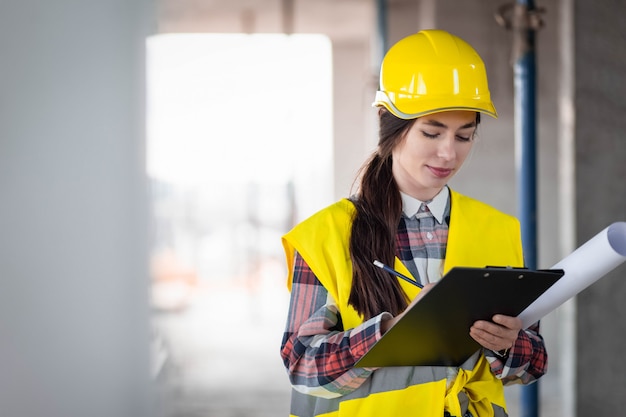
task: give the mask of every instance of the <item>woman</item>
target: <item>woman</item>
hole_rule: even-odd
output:
[[[487,265],[523,266],[519,221],[485,204],[455,192],[446,184],[458,172],[470,151],[481,113],[497,117],[490,97],[484,64],[474,49],[461,39],[444,31],[427,30],[404,38],[387,52],[381,68],[381,85],[374,104],[379,107],[379,143],[377,149],[363,168],[358,192],[350,199],[341,200],[300,223],[283,238],[290,274],[291,303],[281,353],[293,387],[291,416],[315,416],[507,416],[503,383],[531,383],[546,372],[547,355],[538,324],[522,330],[520,319],[496,314],[491,321],[476,321],[468,332],[483,348],[459,367],[407,367],[357,368],[353,366],[390,327],[453,266],[483,267]],[[372,265],[377,259],[424,284],[423,291]]]

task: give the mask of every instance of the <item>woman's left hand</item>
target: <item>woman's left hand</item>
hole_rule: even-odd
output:
[[[522,322],[520,318],[498,314],[493,316],[492,321],[479,320],[474,323],[470,329],[470,336],[482,346],[496,352],[510,349],[514,345],[522,326]]]

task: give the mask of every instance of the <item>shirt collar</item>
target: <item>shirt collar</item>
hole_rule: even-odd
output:
[[[403,211],[406,216],[410,218],[416,214],[422,204],[425,204],[433,215],[434,218],[441,224],[444,216],[446,207],[449,199],[449,194],[448,187],[444,186],[440,192],[431,200],[426,202],[421,201],[405,193],[401,192],[401,196],[403,205]]]

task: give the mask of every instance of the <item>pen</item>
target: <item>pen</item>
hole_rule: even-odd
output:
[[[402,274],[388,266],[377,260],[374,260],[373,263],[376,266],[402,279],[409,282],[414,285],[420,288],[424,288],[421,284],[414,280]]]

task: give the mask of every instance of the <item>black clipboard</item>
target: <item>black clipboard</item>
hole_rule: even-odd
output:
[[[454,267],[391,328],[382,337],[354,366],[359,367],[412,366],[459,366],[476,352],[481,347],[469,334],[470,327],[477,320],[490,320],[493,315],[498,314],[517,316],[536,299],[563,276],[563,270],[532,270],[521,268],[506,268],[496,267],[478,268]]]

